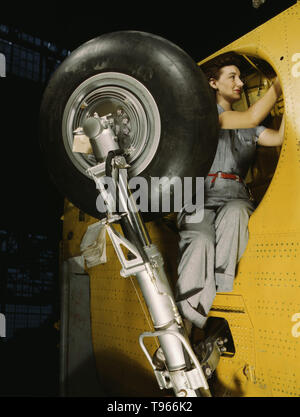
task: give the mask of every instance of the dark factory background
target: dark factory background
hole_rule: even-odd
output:
[[[5,75],[0,77],[1,187],[0,246],[0,319],[5,317],[6,331],[0,335],[0,396],[59,396],[59,320],[60,316],[59,283],[59,247],[62,230],[63,199],[50,180],[40,152],[38,132],[39,110],[43,92],[51,75],[68,54],[82,43],[99,35],[117,30],[141,30],[162,36],[175,43],[191,55],[194,60],[199,61],[268,20],[296,2],[268,0],[257,9],[253,7],[251,0],[200,3],[197,9],[193,3],[160,8],[153,3],[145,4],[142,11],[124,3],[113,8],[109,3],[98,13],[76,14],[61,13],[58,5],[50,14],[34,14],[34,19],[20,13],[12,18],[0,18],[0,53],[4,55],[6,62]]]

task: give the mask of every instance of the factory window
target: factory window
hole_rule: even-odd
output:
[[[13,48],[12,62],[12,66],[11,71],[14,75],[18,75],[22,77],[31,79],[35,81],[39,81],[39,68],[40,54],[36,52],[15,45]]]
[[[2,275],[0,283],[0,312],[5,315],[6,321],[6,338],[12,338],[18,330],[28,328],[36,328],[41,326],[50,319],[56,316],[58,307],[57,303],[58,281],[57,265],[55,260],[57,256],[56,248],[47,236],[40,234],[11,232],[4,230],[0,230],[0,252],[2,268]]]
[[[23,304],[7,304],[5,313],[6,323],[6,337],[9,338],[13,337],[16,332],[21,329],[30,328],[37,328],[41,326],[48,318],[52,314],[53,310],[52,305],[40,306],[35,306]]]
[[[10,29],[7,25],[0,24],[0,53],[4,54],[6,59],[6,73],[15,75],[22,78],[26,78],[35,81],[46,82],[54,71],[65,57],[69,55],[70,51],[65,48],[61,49],[53,42],[46,41],[23,32],[17,33],[17,42],[14,34],[10,41],[9,39],[10,33],[15,33],[15,31]],[[3,37],[1,40],[1,32]]]

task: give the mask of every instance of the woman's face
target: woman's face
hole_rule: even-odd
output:
[[[243,83],[240,78],[240,72],[238,68],[234,65],[229,65],[223,67],[220,71],[220,75],[218,80],[214,79],[210,79],[210,85],[215,89],[217,93],[217,97],[225,99],[227,102],[232,103],[240,99],[242,91]]]

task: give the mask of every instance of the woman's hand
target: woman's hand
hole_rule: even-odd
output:
[[[281,96],[282,92],[282,90],[281,85],[279,81],[278,77],[277,75],[273,82],[271,87],[273,86],[275,90],[275,92],[277,96],[277,98]]]

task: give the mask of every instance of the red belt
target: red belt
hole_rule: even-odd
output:
[[[238,182],[243,182],[242,178],[238,175],[234,174],[230,174],[219,171],[220,172],[209,174],[207,175],[210,176],[214,177],[211,182],[211,184],[215,184],[214,183],[216,179],[217,178],[221,178],[230,179],[234,180]]]

